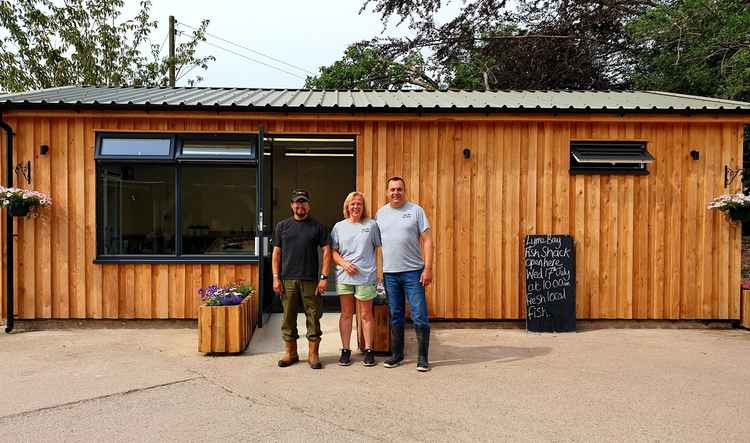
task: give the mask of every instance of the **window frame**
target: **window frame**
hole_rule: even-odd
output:
[[[200,164],[216,167],[240,167],[256,170],[255,184],[256,192],[256,212],[260,180],[258,172],[258,134],[250,133],[244,134],[216,134],[186,133],[182,134],[160,133],[123,133],[107,131],[95,133],[95,174],[95,191],[96,205],[95,209],[96,251],[94,262],[98,264],[117,263],[257,263],[260,259],[257,247],[253,254],[211,255],[182,254],[182,165]],[[103,215],[103,190],[99,184],[99,179],[103,165],[126,165],[129,164],[144,166],[159,166],[167,168],[174,168],[175,230],[175,254],[103,254],[104,236]],[[186,140],[205,140],[209,141],[236,140],[246,140],[253,145],[253,159],[239,159],[235,156],[220,158],[178,158],[177,154]],[[160,156],[134,156],[100,155],[102,141],[108,137],[122,139],[171,139],[170,157]],[[260,244],[256,233],[256,245]],[[252,225],[255,226],[257,220],[252,220]]]
[[[648,164],[656,161],[655,157],[648,151],[648,140],[570,140],[569,168],[569,175],[650,175]],[[609,146],[616,146],[631,145],[639,148],[648,156],[654,160],[642,161],[638,162],[628,161],[598,162],[578,162],[574,157],[574,152],[577,146],[581,145],[598,146],[605,150]]]
[[[241,134],[197,134],[193,135],[189,134],[181,134],[176,137],[177,141],[174,156],[175,160],[179,163],[230,163],[234,164],[241,163],[250,163],[257,162],[258,152],[257,140],[253,141],[248,139],[248,137]],[[222,157],[211,155],[184,155],[182,152],[185,142],[201,141],[208,142],[237,141],[251,141],[252,151],[249,157],[244,157],[237,155],[233,155]]]
[[[137,133],[95,132],[96,141],[95,160],[97,161],[118,162],[116,161],[157,163],[166,162],[170,162],[173,160],[176,148],[176,137],[170,134],[148,133]],[[158,139],[166,139],[170,141],[170,150],[168,155],[156,155],[142,156],[103,154],[101,153],[103,141],[108,138],[117,139],[144,139],[151,140]]]

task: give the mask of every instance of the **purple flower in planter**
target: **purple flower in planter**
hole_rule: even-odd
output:
[[[238,282],[222,287],[216,285],[212,285],[198,290],[201,299],[206,305],[213,306],[223,306],[240,304],[247,296],[256,292],[253,288],[244,283]]]

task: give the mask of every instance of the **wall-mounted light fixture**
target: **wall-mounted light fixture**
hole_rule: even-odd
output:
[[[40,145],[40,155],[46,155],[49,151],[49,146],[45,144],[41,144],[43,145]]]
[[[463,155],[465,159],[469,159],[471,154],[471,152],[469,148],[465,148],[463,151]]]
[[[699,151],[695,150],[691,150],[690,153],[691,158],[694,160],[699,160],[700,156]]]

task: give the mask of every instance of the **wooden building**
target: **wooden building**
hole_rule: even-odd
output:
[[[571,234],[576,244],[576,310],[578,319],[739,319],[741,228],[707,205],[713,197],[741,189],[738,179],[725,188],[725,167],[741,168],[744,124],[750,120],[750,103],[654,92],[503,91],[328,91],[210,88],[118,88],[68,87],[0,97],[2,119],[12,130],[12,167],[31,166],[30,181],[17,171],[13,185],[50,194],[54,205],[37,219],[13,218],[13,306],[16,319],[195,319],[200,286],[246,278],[258,286],[267,261],[268,241],[274,223],[288,216],[288,194],[293,187],[306,187],[312,194],[313,216],[330,225],[340,219],[342,198],[353,189],[363,191],[373,209],[383,204],[386,177],[404,176],[409,198],[424,207],[432,224],[436,249],[433,285],[427,291],[430,316],[435,319],[524,319],[525,309],[523,238],[532,233]],[[273,309],[269,286],[262,288],[262,309]],[[0,172],[9,169],[6,155],[1,156]],[[3,289],[8,282],[3,253]],[[3,134],[3,153],[9,139]]]

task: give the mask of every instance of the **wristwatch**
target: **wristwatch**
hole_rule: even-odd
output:
[[[324,274],[322,274],[319,276],[320,280],[327,280],[328,276]]]

